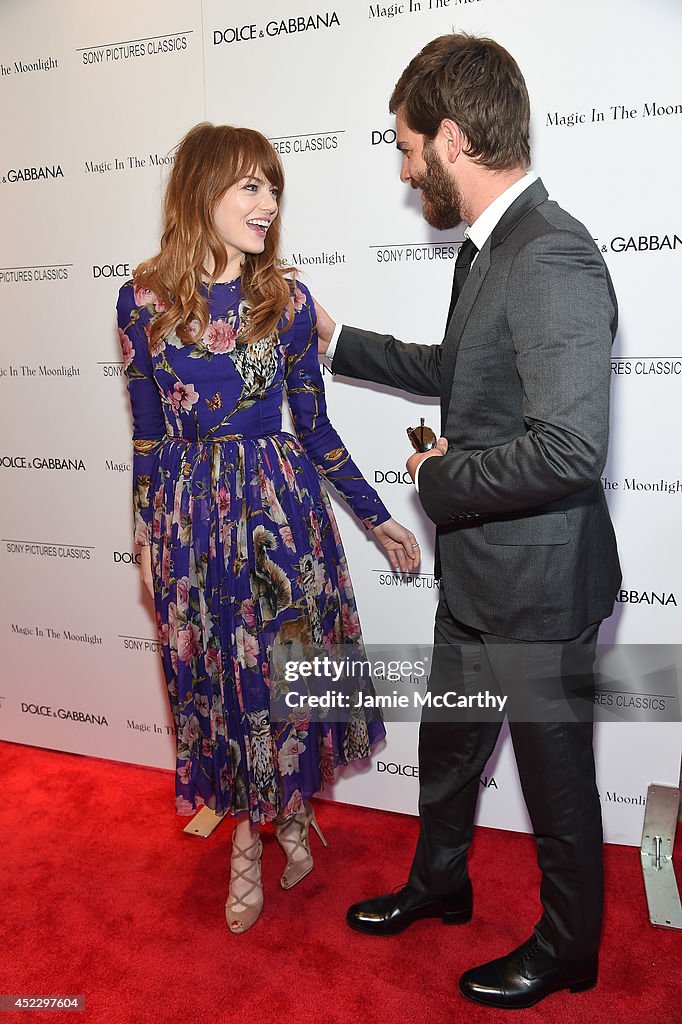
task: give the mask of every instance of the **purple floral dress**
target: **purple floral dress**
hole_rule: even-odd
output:
[[[203,337],[187,347],[173,335],[149,350],[148,327],[162,309],[152,293],[127,284],[120,289],[117,313],[134,424],[133,511],[136,543],[150,544],[157,619],[164,672],[177,734],[176,807],[178,814],[191,814],[203,803],[219,813],[247,811],[254,823],[299,810],[303,801],[333,781],[335,766],[368,756],[372,745],[386,734],[380,718],[361,709],[344,722],[302,721],[298,710],[286,721],[270,721],[271,666],[278,647],[296,642],[327,647],[348,643],[363,648],[350,576],[335,519],[321,476],[330,480],[368,529],[390,518],[374,489],[366,482],[329,421],[318,362],[316,322],[310,294],[300,285],[295,292],[295,321],[290,329],[248,345],[240,344],[239,329],[249,315],[237,280],[206,290],[211,320]],[[281,411],[285,389],[298,437],[282,430]]]

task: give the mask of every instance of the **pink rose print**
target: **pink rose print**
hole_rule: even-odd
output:
[[[353,595],[352,585],[350,576],[345,566],[341,565],[337,568],[338,587],[343,589],[349,598]]]
[[[177,606],[180,611],[187,611],[189,604],[189,596],[190,590],[188,577],[184,576],[177,580]]]
[[[232,660],[233,664],[233,676],[239,708],[243,708],[243,694],[241,682],[240,666],[237,658],[234,656]]]
[[[180,381],[175,382],[173,393],[168,392],[168,398],[173,409],[177,414],[181,408],[185,411],[189,411],[192,407],[199,399],[199,395],[196,391],[193,384],[185,384]]]
[[[188,623],[184,629],[178,631],[178,656],[181,661],[186,664],[190,664],[193,658],[197,656],[200,650],[199,640],[200,636],[199,628],[193,623]]]
[[[219,736],[224,734],[224,720],[221,712],[214,706],[211,710],[210,717],[211,738],[214,740]]]
[[[262,467],[259,467],[259,476],[261,493],[263,500],[266,512],[273,521],[279,524],[286,524],[286,517],[278,499],[273,481],[270,477],[266,477]]]
[[[324,738],[320,753],[320,761],[323,781],[325,785],[332,785],[334,782],[334,765],[333,742],[332,732],[328,732]]]
[[[208,697],[205,694],[195,697],[195,707],[198,713],[203,717],[208,717],[209,713]]]
[[[146,288],[138,286],[134,286],[134,300],[137,306],[139,307],[151,305],[156,302],[156,295],[150,290]]]
[[[217,503],[219,514],[222,516],[228,516],[230,509],[230,495],[227,489],[223,486],[221,486],[218,491],[217,496]]]
[[[182,765],[179,765],[177,769],[177,774],[180,780],[184,784],[189,783],[190,779],[190,769],[191,763],[189,759]]]
[[[159,313],[165,312],[166,306],[164,302],[158,298],[152,290],[139,286],[134,286],[134,301],[138,307],[147,306],[153,306],[155,311]]]
[[[141,517],[136,519],[135,526],[135,533],[134,540],[137,545],[145,546],[149,544],[150,542],[149,534],[147,525]]]
[[[194,815],[196,811],[195,807],[192,806],[191,802],[182,796],[178,796],[175,803],[176,809],[176,814],[186,816]]]
[[[294,291],[293,298],[294,308],[297,313],[300,312],[303,307],[306,303],[306,299],[305,295],[301,290],[296,287]]]
[[[286,547],[292,551],[296,551],[291,527],[287,525],[288,526],[280,526],[279,531],[280,535]]]
[[[252,599],[247,599],[242,602],[241,609],[242,617],[245,625],[249,628],[255,627],[256,620],[254,604]]]
[[[298,813],[304,809],[303,804],[303,799],[300,790],[296,790],[290,798],[283,812],[283,816],[286,816]]]
[[[200,736],[200,729],[198,719],[193,714],[184,724],[180,731],[180,741],[186,746],[191,748],[198,740]]]
[[[344,637],[351,639],[358,637],[360,633],[359,617],[356,611],[350,609],[348,605],[344,605],[342,611],[343,627]]]
[[[315,575],[315,584],[319,592],[323,590],[328,579],[327,571],[323,562],[315,561],[313,566]]]
[[[288,459],[284,459],[282,462],[282,467],[286,481],[288,487],[293,490],[295,487],[295,477],[293,469]]]
[[[267,800],[262,800],[261,805],[264,817],[263,818],[264,821],[272,820],[278,813],[278,808],[271,802]]]
[[[306,749],[295,734],[291,734],[287,739],[278,752],[278,763],[280,771],[282,775],[290,775],[299,770],[299,757]]]
[[[239,625],[236,631],[236,644],[239,663],[244,667],[252,668],[256,667],[259,648],[257,639]]]
[[[244,648],[247,667],[253,668],[257,666],[259,651],[259,646],[257,638],[253,636],[249,633],[245,632],[245,639]]]
[[[220,653],[216,648],[210,647],[205,651],[205,663],[206,669],[210,676],[213,677],[219,674],[220,668]]]
[[[157,621],[157,626],[160,645],[166,646],[169,641],[169,629],[168,625],[163,623],[159,611],[156,615]]]
[[[208,326],[203,336],[203,341],[206,348],[213,354],[223,354],[228,353],[234,349],[237,335],[235,330],[230,324],[220,318],[219,320],[209,322]]]
[[[119,327],[118,332],[123,355],[123,369],[126,370],[133,360],[135,352],[132,342],[126,333]]]

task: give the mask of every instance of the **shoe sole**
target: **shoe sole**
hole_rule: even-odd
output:
[[[590,978],[567,984],[555,989],[531,1001],[517,1002],[510,1005],[508,1002],[497,1001],[485,999],[481,999],[466,991],[459,984],[458,987],[461,995],[470,1001],[479,1005],[488,1006],[492,1008],[508,1010],[526,1009],[536,1005],[549,995],[568,990],[571,994],[586,991],[596,986],[598,978]]]
[[[361,933],[381,937],[389,937],[399,934],[408,928],[412,924],[420,920],[440,918],[443,924],[450,925],[456,925],[469,923],[474,915],[472,910],[454,911],[442,913],[427,913],[413,917],[408,923],[388,929],[384,928],[377,930],[372,926],[365,925],[347,917],[346,922],[350,928]]]
[[[313,865],[302,874],[297,877],[291,884],[285,884],[283,878],[280,879],[280,883],[281,887],[284,891],[288,891],[294,887],[311,873],[313,869],[314,865]]]

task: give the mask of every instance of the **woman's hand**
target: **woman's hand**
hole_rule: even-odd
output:
[[[420,559],[420,551],[419,546],[413,533],[392,518],[373,528],[373,533],[386,550],[387,556],[394,570],[405,572],[416,567]]]
[[[151,550],[150,546],[146,545],[140,547],[140,569],[142,582],[153,601],[154,595],[152,572],[151,567]]]

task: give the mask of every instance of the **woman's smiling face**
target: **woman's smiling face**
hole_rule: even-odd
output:
[[[242,178],[226,191],[216,206],[214,213],[214,225],[225,246],[229,262],[236,257],[248,253],[257,254],[263,252],[268,228],[278,214],[278,189],[265,179],[260,171],[256,171],[253,176]]]

